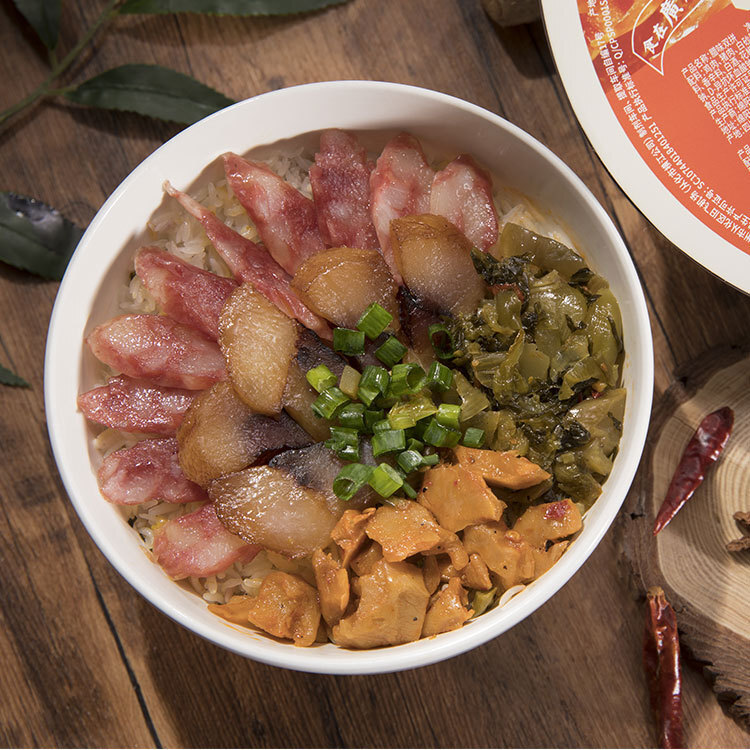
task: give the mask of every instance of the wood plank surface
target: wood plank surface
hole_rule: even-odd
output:
[[[650,746],[654,742],[640,657],[643,607],[628,588],[610,532],[581,571],[548,604],[500,638],[449,662],[403,673],[370,677],[333,677],[298,674],[250,662],[207,643],[173,623],[136,594],[99,554],[66,498],[51,455],[44,420],[42,375],[45,335],[57,285],[0,266],[0,360],[30,381],[31,390],[0,389],[0,441],[5,459],[0,466],[0,745],[19,746],[309,747],[592,746]],[[501,114],[548,145],[578,173],[618,224],[629,246],[646,291],[655,341],[657,394],[666,390],[676,369],[711,347],[739,342],[749,329],[750,301],[689,260],[652,228],[616,186],[580,132],[551,59],[541,23],[503,30],[490,23],[477,0],[353,0],[345,5],[291,19],[245,19],[193,16],[130,17],[118,19],[96,42],[69,78],[73,81],[127,62],[157,62],[190,74],[237,99],[302,82],[347,78],[387,80],[419,85],[459,96]],[[147,155],[181,128],[128,114],[87,110],[50,102],[20,117],[0,137],[0,187],[43,199],[83,227],[122,179]],[[32,90],[46,75],[45,55],[12,3],[0,3],[0,110]],[[723,713],[697,666],[685,665],[686,738],[691,747],[748,747],[748,735]],[[62,49],[68,49],[103,5],[99,0],[63,1]]]

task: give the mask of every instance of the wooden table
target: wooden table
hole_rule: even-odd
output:
[[[60,483],[46,434],[42,382],[45,335],[57,286],[2,266],[0,270],[0,360],[30,380],[31,390],[0,388],[0,438],[4,459],[0,468],[0,745],[115,746],[642,746],[654,743],[640,659],[643,605],[629,592],[610,532],[581,571],[549,603],[505,635],[461,657],[420,670],[374,677],[333,677],[298,674],[253,663],[208,644],[170,621],[133,591],[100,554],[81,525]],[[655,343],[657,396],[666,389],[676,368],[714,345],[738,342],[750,324],[750,299],[720,282],[670,245],[637,211],[611,179],[581,133],[554,68],[541,24],[500,30],[484,14],[478,0],[354,0],[346,5],[292,19],[238,19],[190,16],[130,17],[116,20],[75,73],[84,77],[125,62],[153,62],[177,68],[238,99],[292,84],[342,78],[380,79],[419,85],[462,97],[505,117],[545,143],[580,175],[622,230],[647,294]],[[121,180],[145,157],[180,128],[131,115],[47,104],[20,118],[0,138],[0,186],[46,200],[83,227]],[[0,72],[3,109],[32,89],[46,74],[45,58],[10,2],[0,4]],[[749,738],[721,709],[698,667],[686,665],[684,694],[687,741],[693,746],[748,747]],[[102,3],[64,2],[63,47],[69,47]]]

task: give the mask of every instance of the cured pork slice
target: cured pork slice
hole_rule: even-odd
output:
[[[296,319],[306,327],[316,332],[320,337],[328,340],[332,339],[331,329],[327,322],[312,312],[299,298],[290,285],[291,277],[271,256],[265,248],[245,238],[220,221],[214,214],[187,194],[174,188],[169,182],[164,182],[164,190],[179,202],[183,208],[201,223],[209,239],[237,279],[243,282],[252,284],[254,288],[287,315]]]
[[[222,277],[192,265],[170,253],[155,247],[141,247],[135,256],[135,271],[147,289],[157,301],[164,313],[179,322],[193,327],[214,340],[218,340],[218,325],[222,307],[237,285],[235,280]]]
[[[121,505],[136,505],[153,500],[175,503],[206,502],[209,498],[203,489],[185,477],[178,462],[178,442],[173,438],[143,440],[131,447],[113,452],[105,458],[97,474],[100,491],[109,502]]]
[[[419,142],[411,135],[402,133],[391,140],[385,147],[377,161],[376,166],[370,177],[372,218],[376,231],[381,250],[397,282],[401,285],[402,279],[395,261],[390,241],[390,224],[393,219],[409,215],[428,213],[430,204],[430,190],[435,173],[429,166]]]
[[[331,129],[321,133],[319,149],[315,156],[315,163],[310,169],[310,177],[319,230],[325,244],[331,247],[343,246],[361,249],[380,249],[371,215],[370,176],[375,164],[368,160],[365,149],[353,135],[337,129]]]
[[[498,239],[498,224],[496,211],[492,195],[492,185],[491,176],[477,165],[472,157],[464,154],[459,156],[435,175],[431,187],[429,209],[430,213],[442,216],[454,224],[470,241],[476,247],[486,252]]]
[[[212,503],[207,503],[198,510],[175,519],[169,520],[154,532],[153,557],[172,578],[179,579],[190,577],[205,577],[220,573],[236,562],[250,562],[260,550],[259,546],[246,543],[239,537],[227,530],[218,519]]]
[[[303,261],[325,247],[319,228],[314,203],[263,164],[247,161],[232,152],[223,155],[226,176],[229,184],[239,201],[252,220],[263,242],[273,257],[292,276]]]
[[[125,376],[118,376],[109,380],[107,384],[88,391],[78,396],[78,406],[87,419],[117,430],[136,433],[151,433],[167,436],[174,436],[197,392],[182,389],[161,387],[137,381]]]
[[[176,322],[167,316],[142,314],[132,314],[117,317],[95,328],[87,338],[87,343],[98,360],[128,376],[145,380],[157,385],[195,390],[202,390],[225,378],[226,372],[224,358],[217,344],[195,329]]]

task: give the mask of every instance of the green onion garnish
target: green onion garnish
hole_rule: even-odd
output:
[[[388,420],[392,429],[400,429],[405,430],[415,426],[416,421],[412,415],[404,410],[393,412],[403,405],[400,404],[393,407],[390,411],[388,416]]]
[[[364,332],[338,327],[333,329],[333,347],[335,351],[339,351],[347,355],[359,355],[364,354],[365,336]]]
[[[436,355],[440,359],[453,359],[455,347],[452,336],[448,328],[443,324],[437,323],[429,326],[428,331],[428,335]]]
[[[443,403],[438,408],[436,416],[438,423],[453,430],[458,430],[459,428],[460,406],[458,405]]]
[[[346,364],[342,373],[339,383],[339,387],[350,399],[356,399],[361,375],[356,369]]]
[[[351,400],[337,387],[332,386],[323,391],[313,402],[311,406],[314,413],[319,417],[326,419],[331,419],[338,408]]]
[[[364,333],[369,339],[374,340],[379,336],[392,320],[393,316],[377,303],[371,303],[366,309],[359,320],[356,326],[358,330]]]
[[[424,449],[424,443],[419,440],[415,438],[409,438],[406,446],[407,450],[412,450],[420,452]]]
[[[431,399],[427,396],[420,393],[412,396],[408,402],[398,403],[391,408],[388,415],[392,428],[406,429],[417,425],[419,421],[436,413],[437,409]]]
[[[407,347],[402,344],[396,337],[390,336],[382,345],[375,350],[374,354],[386,367],[391,368],[398,363],[407,352]]]
[[[465,431],[462,441],[461,441],[464,446],[472,448],[480,448],[483,446],[485,439],[485,433],[482,429],[471,427]]]
[[[372,430],[374,434],[381,432],[386,431],[393,429],[388,419],[381,419],[380,421],[374,422],[372,426]]]
[[[334,480],[332,486],[334,494],[340,499],[345,501],[351,499],[370,479],[373,471],[373,467],[364,465],[360,463],[353,463],[343,467]]]
[[[439,462],[439,458],[438,454],[434,453],[427,455],[423,456],[422,461],[423,466],[434,466]]]
[[[453,374],[452,370],[442,363],[436,361],[432,363],[427,375],[427,385],[442,391],[447,391],[451,386],[453,382]]]
[[[395,396],[410,395],[418,392],[425,386],[426,380],[426,376],[424,370],[417,363],[404,363],[394,365],[391,374],[391,381],[389,394]]]
[[[390,376],[387,370],[381,367],[369,365],[364,368],[360,381],[357,394],[360,401],[369,406],[380,395],[385,393],[388,387],[390,380]]]
[[[321,364],[307,371],[306,378],[309,384],[319,393],[321,393],[328,388],[337,385],[337,379],[333,372],[325,365]]]
[[[360,459],[359,441],[359,435],[356,429],[343,427],[334,427],[330,428],[331,437],[325,441],[325,446],[334,451],[342,460],[357,461]]]
[[[388,429],[374,433],[372,440],[372,451],[374,456],[378,456],[386,453],[398,451],[403,451],[405,447],[405,434],[403,430],[392,430]]]
[[[415,489],[407,482],[403,480],[402,490],[407,497],[413,499],[417,497],[417,493]]]
[[[423,438],[425,443],[438,447],[452,447],[456,445],[461,437],[461,433],[457,430],[451,429],[443,425],[439,424],[436,418],[432,418],[425,429]]]
[[[422,466],[423,457],[420,453],[414,450],[406,450],[399,454],[397,461],[398,466],[408,475],[411,472]]]
[[[365,431],[365,406],[360,403],[349,403],[341,407],[337,415],[337,419],[343,427],[352,428],[360,432]]]
[[[379,422],[383,421],[385,415],[383,410],[366,410],[364,413],[365,430],[370,433],[374,432],[374,425]]]
[[[382,463],[373,470],[368,480],[369,485],[384,498],[390,497],[395,492],[402,487],[404,483],[403,479],[397,470],[385,463]]]

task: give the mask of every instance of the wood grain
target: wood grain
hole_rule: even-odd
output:
[[[372,677],[329,677],[297,674],[253,663],[218,649],[172,623],[126,585],[98,552],[74,513],[57,478],[46,435],[42,398],[43,343],[57,286],[0,267],[0,359],[31,381],[31,390],[0,389],[0,439],[6,460],[0,466],[0,564],[3,596],[0,600],[0,745],[21,746],[433,746],[642,746],[654,743],[640,659],[642,603],[631,597],[620,572],[612,534],[608,534],[585,566],[551,602],[503,636],[466,655],[416,671]],[[355,0],[302,18],[240,19],[195,16],[131,17],[116,20],[68,79],[79,80],[125,62],[154,62],[181,70],[238,99],[301,82],[346,78],[379,79],[420,85],[459,96],[502,115],[543,141],[578,173],[618,224],[628,243],[646,291],[655,338],[658,394],[666,390],[676,368],[712,345],[735,343],[750,321],[750,300],[717,280],[672,247],[638,213],[608,175],[582,135],[554,69],[540,24],[500,30],[485,16],[479,0]],[[180,128],[122,113],[97,112],[50,102],[21,117],[0,138],[0,186],[43,199],[83,226],[129,171]],[[36,86],[46,73],[44,54],[10,2],[0,4],[0,108],[6,107]],[[686,667],[685,706],[688,742],[700,746],[747,747],[748,736],[722,712],[699,669]],[[66,50],[97,13],[99,2],[65,1],[61,46]]]
[[[750,466],[748,431],[750,427],[750,343],[740,347],[711,350],[681,371],[680,379],[656,403],[641,471],[627,498],[617,528],[619,544],[639,588],[661,585],[677,612],[684,645],[705,664],[718,696],[745,727],[750,728],[750,646],[750,598],[748,594],[748,574],[750,570],[750,552],[730,553],[725,544],[740,535],[732,515],[750,505],[746,491]],[[734,409],[735,427],[717,466],[710,468],[705,480],[671,522],[654,539],[652,531],[654,520],[683,451],[703,416],[726,405]]]

